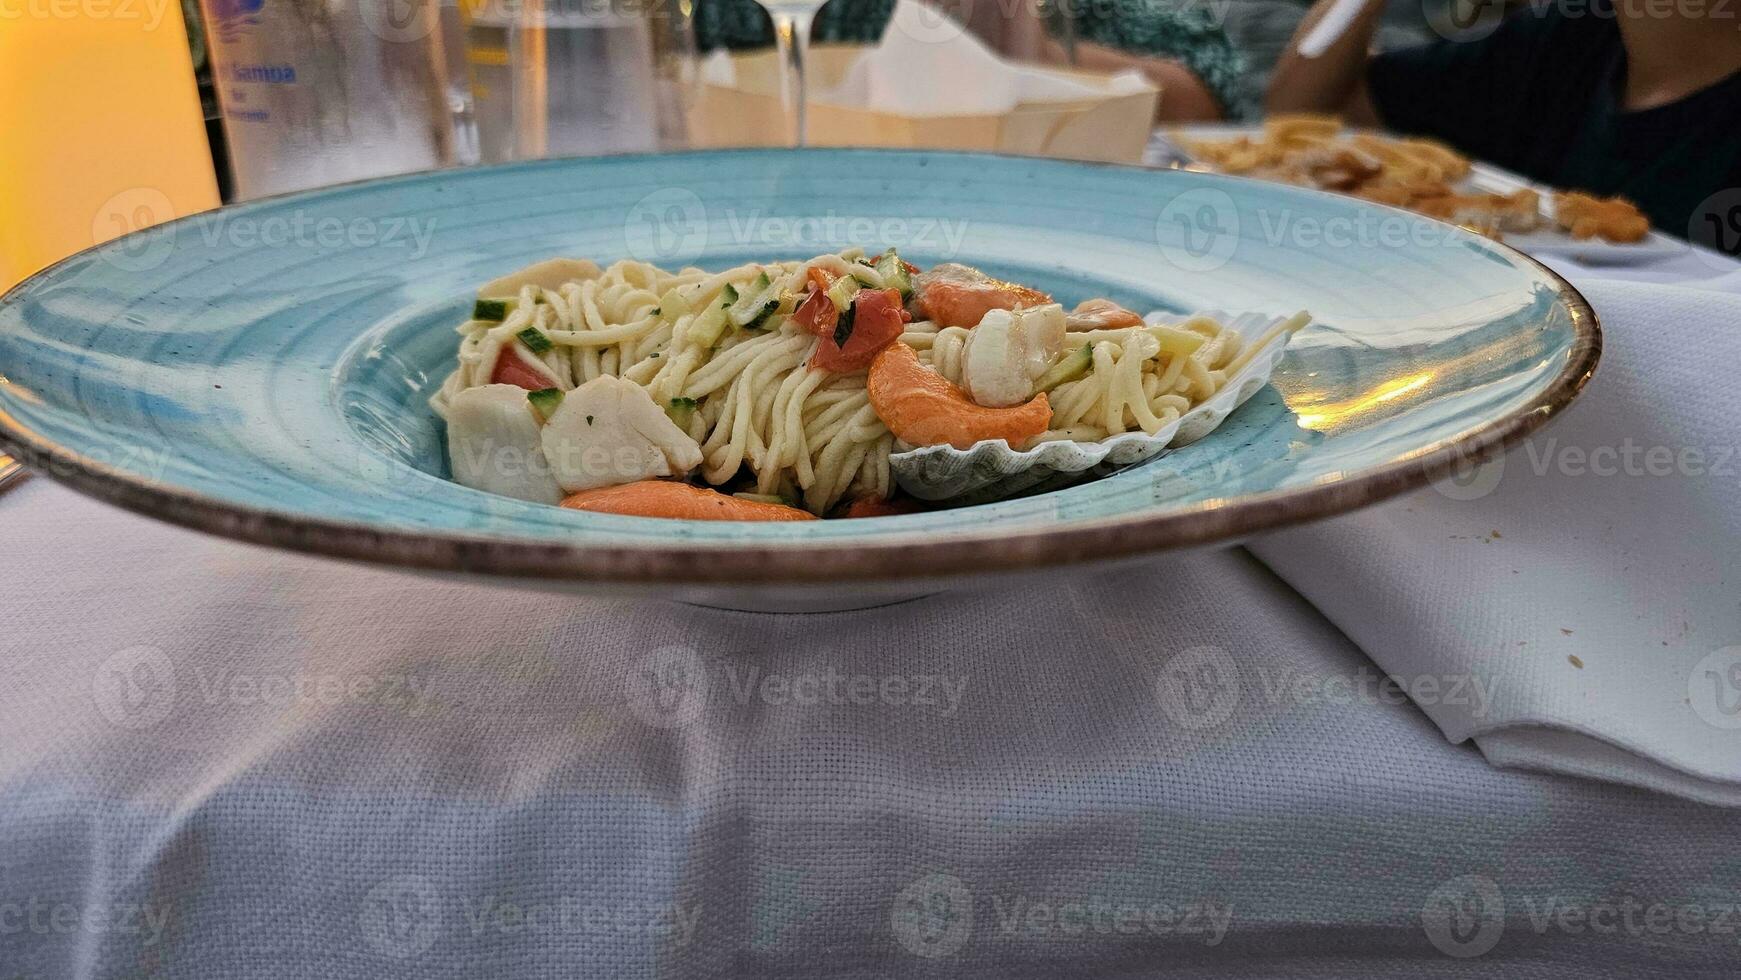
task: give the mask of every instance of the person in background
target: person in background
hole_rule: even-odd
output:
[[[1223,0],[1220,9],[1222,30],[1245,59],[1247,70],[1237,79],[1230,118],[1251,119],[1260,115],[1267,85],[1280,59],[1289,48],[1294,34],[1312,7],[1312,0]],[[1374,47],[1381,51],[1421,44],[1435,37],[1428,20],[1447,0],[1385,0],[1382,15],[1375,26]]]
[[[1095,71],[1140,70],[1163,89],[1156,118],[1173,122],[1218,120],[1236,110],[1244,63],[1206,5],[1176,0],[1024,0],[1019,4],[977,4],[946,0],[935,5],[957,16],[982,37],[990,33],[982,23],[991,7],[1003,23],[991,25],[1001,37],[988,38],[1002,53]],[[751,0],[698,0],[695,10],[696,47],[703,53],[719,45],[734,49],[762,47],[773,43],[772,24],[763,9]],[[814,43],[877,43],[893,10],[894,0],[832,0],[818,12],[811,34]],[[1007,44],[1011,38],[1039,36],[1039,43]]]
[[[1492,27],[1446,33],[1473,36],[1375,55],[1368,54],[1379,5],[1369,3],[1347,32],[1317,58],[1302,57],[1296,46],[1334,1],[1321,0],[1299,30],[1267,86],[1266,107],[1270,113],[1308,111],[1340,113],[1350,123],[1440,139],[1458,150],[1555,187],[1630,198],[1658,228],[1731,252],[1741,252],[1741,53],[1741,32],[1712,5],[1665,5],[1645,0],[1591,0],[1586,4],[1525,5]]]
[[[1046,60],[1095,71],[1112,72],[1135,68],[1162,89],[1156,120],[1169,122],[1212,121],[1238,117],[1242,112],[1239,84],[1246,71],[1245,60],[1229,39],[1211,5],[1187,0],[1040,0],[1039,12],[1050,42],[1045,46]]]

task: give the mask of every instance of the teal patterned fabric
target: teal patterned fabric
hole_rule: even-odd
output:
[[[1252,99],[1242,93],[1241,82],[1247,70],[1246,60],[1229,39],[1211,5],[1195,0],[1045,0],[1047,29],[1055,36],[1061,35],[1067,17],[1074,21],[1076,39],[1132,53],[1178,60],[1202,80],[1229,118],[1243,118],[1256,107]]]
[[[1137,54],[1177,59],[1202,79],[1229,117],[1237,118],[1250,114],[1252,100],[1239,83],[1247,67],[1208,6],[1189,0],[1044,0],[1046,25],[1055,37],[1062,34],[1066,15],[1074,20],[1076,38]],[[705,52],[721,45],[732,49],[762,47],[773,43],[771,19],[754,0],[698,0],[695,10],[695,26],[699,48]],[[811,36],[818,42],[874,43],[879,40],[893,8],[894,0],[831,0],[818,14]]]

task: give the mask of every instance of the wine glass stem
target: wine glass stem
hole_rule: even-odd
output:
[[[811,9],[795,11],[782,10],[775,15],[778,52],[782,68],[781,92],[791,120],[793,146],[804,147],[807,142],[807,57],[810,31],[816,11]]]

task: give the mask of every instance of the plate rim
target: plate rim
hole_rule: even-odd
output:
[[[1394,497],[1495,457],[1568,408],[1594,374],[1604,346],[1600,319],[1583,295],[1555,270],[1508,244],[1486,241],[1538,271],[1572,312],[1573,339],[1564,366],[1532,403],[1398,460],[1328,483],[1215,499],[1151,516],[1123,515],[999,533],[980,531],[937,539],[922,529],[860,541],[790,542],[772,546],[742,542],[696,542],[596,545],[450,531],[401,530],[245,505],[133,475],[42,438],[0,408],[0,447],[36,472],[87,496],[165,523],[250,544],[407,570],[485,575],[508,579],[650,585],[824,585],[855,582],[925,581],[1107,562],[1185,548],[1232,543],[1248,535],[1332,517]],[[34,273],[0,294],[0,307],[84,256],[119,241],[228,210],[364,186],[440,178],[453,173],[535,168],[582,160],[807,152],[778,148],[731,148],[662,153],[553,158],[371,178],[259,198],[185,216],[82,249]],[[819,151],[997,158],[1031,163],[1033,159],[1011,154],[831,147]],[[1156,168],[1094,161],[1045,161],[1143,173]],[[1412,218],[1451,228],[1456,226],[1410,212]]]

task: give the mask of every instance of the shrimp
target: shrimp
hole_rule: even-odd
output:
[[[970,328],[977,326],[986,313],[995,309],[1011,310],[1043,305],[1053,302],[1049,295],[1029,287],[992,278],[976,269],[961,264],[943,263],[915,277],[916,302],[920,312],[940,327],[955,326]]]
[[[919,362],[915,349],[898,341],[882,350],[872,363],[867,382],[868,396],[875,412],[897,437],[913,445],[948,444],[963,450],[980,441],[1003,439],[1014,447],[1047,431],[1052,413],[1045,392],[1022,404],[1003,408],[989,408],[973,402],[961,389]]]
[[[645,480],[636,482],[581,491],[562,500],[560,507],[594,512],[643,517],[716,521],[785,521],[816,520],[815,516],[803,510],[779,504],[743,499],[709,489],[663,480]]]
[[[1077,305],[1066,317],[1067,330],[1079,332],[1140,326],[1144,322],[1142,317],[1106,299],[1101,298],[1087,300]]]

